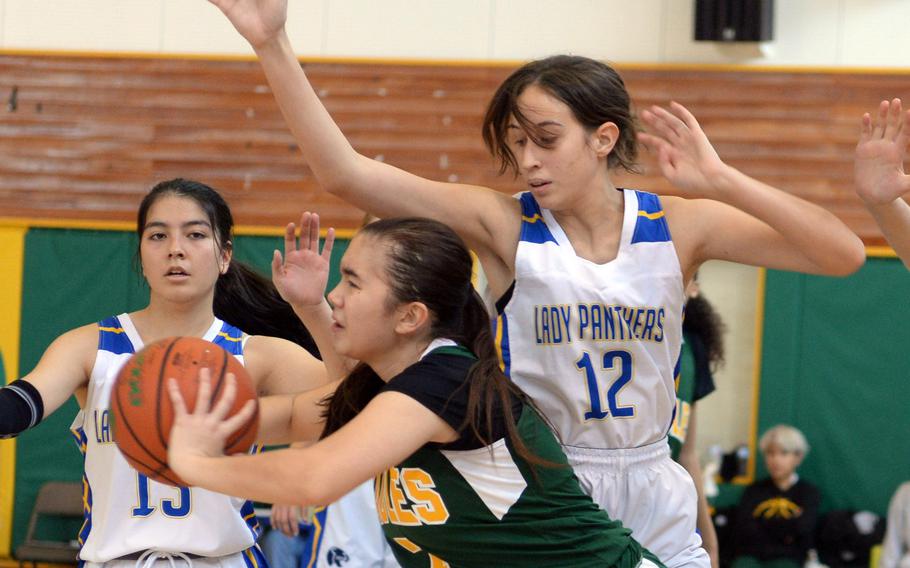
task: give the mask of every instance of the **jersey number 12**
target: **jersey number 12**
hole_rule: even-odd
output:
[[[606,410],[605,408],[598,376],[596,372],[590,355],[587,351],[575,364],[577,368],[584,373],[590,401],[590,407],[584,414],[585,420],[599,420],[611,416],[618,418],[634,417],[634,406],[620,406],[617,400],[618,394],[632,379],[632,356],[629,352],[620,350],[612,350],[603,354],[601,365],[601,371],[613,371],[619,365],[619,375],[609,386],[606,391]]]

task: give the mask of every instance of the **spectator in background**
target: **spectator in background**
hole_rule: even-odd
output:
[[[879,568],[910,568],[910,481],[902,484],[897,490],[891,500],[888,511],[886,531],[879,563]]]
[[[796,471],[810,449],[803,434],[796,428],[780,424],[767,431],[760,440],[760,446],[770,478],[754,482],[745,490],[737,510],[735,525],[735,552],[733,568],[800,568],[806,560],[809,550],[813,548],[813,538],[821,495],[813,485],[799,478]]]

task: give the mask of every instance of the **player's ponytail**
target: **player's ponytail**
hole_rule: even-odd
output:
[[[299,344],[313,354],[318,356],[318,351],[312,338],[289,304],[282,300],[273,284],[250,267],[238,261],[232,260],[227,270],[216,282],[213,306],[213,312],[219,318],[252,335],[266,335],[283,338]],[[233,218],[229,207],[221,195],[211,187],[196,181],[177,178],[157,184],[142,200],[137,214],[137,231],[140,241],[146,224],[149,209],[161,197],[173,195],[194,200],[205,213],[212,228],[219,251],[233,250]]]
[[[513,402],[517,399],[523,401],[529,411],[536,411],[527,396],[502,373],[492,336],[489,316],[479,296],[471,285],[472,259],[463,241],[448,227],[438,222],[421,218],[381,219],[362,228],[357,238],[374,237],[385,253],[386,280],[390,288],[389,309],[406,302],[422,302],[431,314],[431,337],[452,339],[470,350],[478,358],[469,371],[467,416],[458,431],[469,430],[486,445],[494,443],[492,428],[494,415],[501,413],[505,418],[509,442],[518,454],[529,463],[541,465],[556,465],[531,453],[517,432],[518,417],[513,413]],[[332,433],[354,417],[382,388],[383,382],[368,366],[361,365],[345,379],[327,404],[324,436]]]

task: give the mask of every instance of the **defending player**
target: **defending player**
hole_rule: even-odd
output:
[[[249,335],[228,321],[240,324],[246,332],[282,335],[304,344],[313,341],[288,304],[281,302],[274,287],[232,259],[232,216],[221,195],[202,183],[179,179],[160,183],[145,196],[138,212],[139,259],[151,292],[148,306],[138,311],[109,318],[64,333],[53,342],[32,372],[0,390],[0,435],[8,438],[36,425],[75,394],[81,409],[71,428],[85,457],[83,482],[86,494],[85,522],[79,534],[81,566],[128,566],[184,558],[198,567],[244,568],[263,565],[264,559],[255,544],[259,530],[249,502],[197,488],[175,488],[147,479],[128,465],[111,439],[108,407],[114,379],[125,361],[145,344],[174,335],[200,336],[228,350],[243,362],[261,393],[292,393],[327,383],[325,365],[291,341],[260,335]],[[283,271],[276,279],[286,297],[305,295],[308,279],[305,272]],[[327,349],[334,375],[342,375],[340,364]],[[309,309],[305,315],[313,322],[326,315]]]

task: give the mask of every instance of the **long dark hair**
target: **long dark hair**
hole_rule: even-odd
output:
[[[313,338],[293,311],[290,305],[282,299],[272,282],[244,263],[232,259],[226,272],[219,277],[216,283],[213,306],[215,316],[238,327],[247,334],[280,337],[298,344],[317,357],[318,353]],[[215,242],[219,252],[233,250],[233,218],[228,204],[216,190],[200,182],[177,178],[156,184],[143,199],[138,209],[136,230],[140,243],[147,219],[148,211],[157,200],[168,195],[189,198],[196,202],[206,215],[215,233]],[[137,247],[137,260],[141,253]]]
[[[702,294],[689,298],[686,304],[683,325],[684,333],[698,336],[703,344],[709,367],[712,372],[716,372],[719,367],[723,365],[725,358],[725,352],[723,336],[726,330],[726,326],[713,306]]]
[[[536,145],[547,147],[540,128],[527,119],[519,108],[518,98],[528,86],[537,85],[568,106],[577,120],[591,132],[607,122],[613,122],[619,128],[619,138],[608,157],[608,168],[613,169],[619,167],[635,173],[638,150],[636,138],[636,120],[631,108],[631,100],[621,77],[614,69],[605,63],[581,56],[558,55],[527,63],[512,73],[499,87],[489,103],[483,122],[482,132],[485,145],[500,164],[500,173],[510,170],[514,173],[518,173],[518,164],[507,143],[508,123],[513,116]]]
[[[431,337],[451,339],[468,348],[477,358],[467,376],[468,400],[466,417],[458,432],[469,430],[486,445],[492,444],[493,413],[500,411],[505,419],[508,438],[516,452],[531,464],[551,464],[531,453],[518,435],[512,402],[517,398],[535,410],[527,395],[503,374],[492,336],[489,316],[481,299],[471,284],[472,259],[463,241],[445,224],[423,218],[381,219],[364,227],[356,238],[372,237],[385,255],[386,281],[391,290],[387,300],[389,310],[402,303],[422,302],[431,314]],[[353,418],[379,391],[384,383],[368,365],[360,363],[342,383],[327,402],[323,438],[336,431]]]

